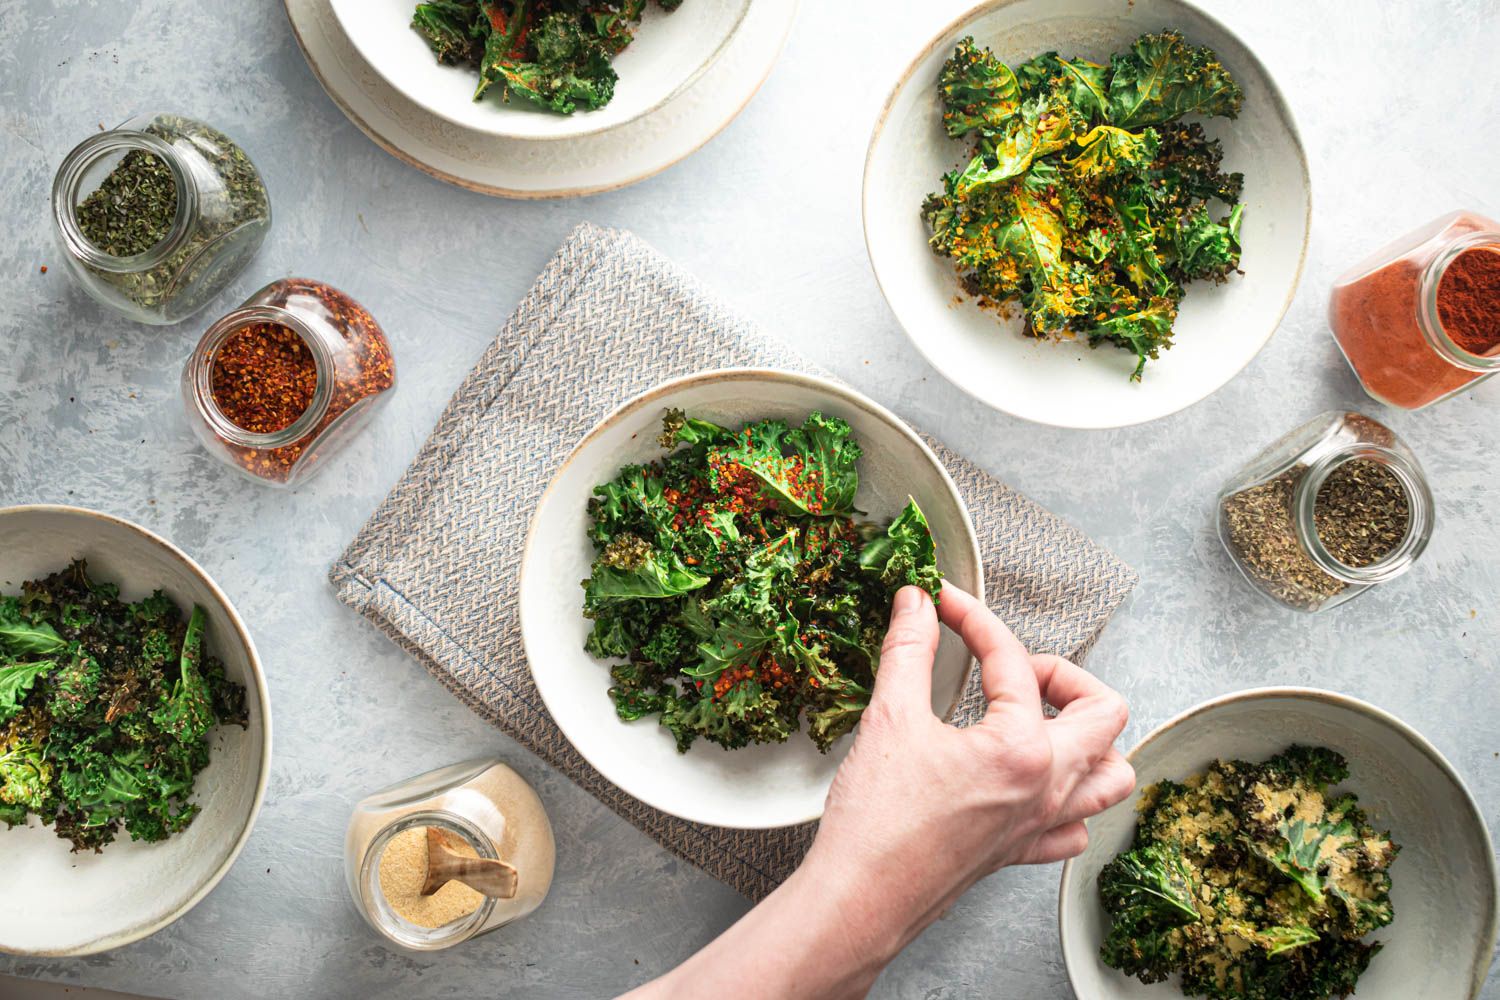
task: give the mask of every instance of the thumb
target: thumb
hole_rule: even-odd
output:
[[[933,662],[939,639],[938,619],[932,599],[926,592],[916,586],[906,586],[896,593],[889,626],[882,649],[871,702],[884,702],[890,710],[930,712]]]

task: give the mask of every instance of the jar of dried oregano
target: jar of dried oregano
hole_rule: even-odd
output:
[[[245,152],[225,134],[202,122],[173,114],[145,114],[84,140],[67,155],[55,176],[51,196],[55,231],[69,269],[91,297],[141,323],[160,324],[176,323],[202,308],[240,272],[264,240],[271,221],[269,198],[260,174]]]
[[[1243,575],[1261,594],[1291,609],[1312,612],[1331,608],[1407,571],[1426,548],[1434,528],[1434,504],[1426,478],[1414,454],[1391,430],[1375,420],[1355,412],[1330,412],[1313,419],[1270,446],[1233,478],[1218,500],[1218,530],[1224,546]]]

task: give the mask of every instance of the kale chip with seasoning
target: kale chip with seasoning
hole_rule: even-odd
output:
[[[942,585],[929,526],[914,500],[887,526],[865,522],[854,506],[861,450],[846,422],[813,411],[799,427],[768,419],[731,430],[674,410],[667,413],[660,442],[668,454],[652,464],[627,466],[611,481],[596,487],[588,508],[595,559],[584,587],[584,614],[594,622],[585,647],[594,656],[613,661],[611,695],[622,720],[657,716],[684,752],[700,737],[730,749],[754,743],[784,742],[806,719],[810,737],[822,751],[855,727],[870,698],[893,594],[904,585],[918,585],[937,599]]]
[[[954,260],[966,290],[988,303],[1019,302],[1025,314],[1025,334],[1040,339],[1086,338],[1091,346],[1110,344],[1132,351],[1138,359],[1131,378],[1139,382],[1147,363],[1172,345],[1173,325],[1188,282],[1223,282],[1239,270],[1242,175],[1221,172],[1222,149],[1197,123],[1183,124],[1184,115],[1237,117],[1243,93],[1210,49],[1190,46],[1176,31],[1143,35],[1106,65],[1047,52],[1011,69],[966,37],[942,69],[938,83],[946,132],[972,146],[969,162],[944,176],[942,190],[928,196],[922,210],[934,252]]]
[[[1214,1000],[1325,1000],[1349,996],[1381,945],[1363,938],[1393,921],[1390,869],[1400,848],[1372,826],[1354,796],[1331,791],[1350,773],[1344,757],[1326,748],[1294,746],[1262,763],[1223,759],[1181,782],[1162,781],[1144,790],[1134,844],[1104,868],[1097,879],[1101,901],[1112,923],[1100,955],[1106,964],[1145,983],[1161,982],[1179,972],[1182,994]]]
[[[135,840],[158,841],[187,827],[199,809],[190,801],[196,776],[209,762],[208,732],[216,725],[247,724],[244,687],[226,679],[221,663],[203,652],[206,612],[197,606],[187,620],[160,591],[138,603],[122,602],[114,585],[91,581],[81,560],[59,573],[24,585],[19,596],[0,596],[0,819],[14,827],[34,813],[78,850],[100,850],[123,829]]]
[[[425,39],[440,63],[473,67],[480,75],[474,99],[479,101],[492,87],[508,101],[512,94],[549,111],[567,115],[579,109],[596,110],[610,103],[618,79],[611,60],[630,43],[648,0],[434,0],[416,5],[411,26]],[[662,9],[675,10],[683,0],[657,0]]]

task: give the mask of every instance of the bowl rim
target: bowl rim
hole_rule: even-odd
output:
[[[905,336],[934,370],[962,392],[993,410],[1036,424],[1068,430],[1108,430],[1142,425],[1180,413],[1206,400],[1235,379],[1261,355],[1279,329],[1296,296],[1305,271],[1312,231],[1312,182],[1306,148],[1291,107],[1276,80],[1254,49],[1220,19],[1189,0],[1160,0],[1190,10],[1238,43],[1254,69],[1258,70],[1267,82],[1270,104],[1291,137],[1306,194],[1303,204],[1303,236],[1293,277],[1274,322],[1269,325],[1254,353],[1249,354],[1243,364],[1207,393],[1168,412],[1119,422],[1064,422],[1016,412],[949,379],[939,360],[910,328],[892,300],[878,264],[870,224],[872,198],[871,185],[876,151],[898,98],[912,84],[920,65],[955,32],[959,32],[969,23],[992,12],[1028,0],[985,0],[951,20],[926,43],[901,73],[878,114],[867,147],[862,179],[861,220],[867,256],[883,298]],[[1067,412],[1065,408],[1054,408],[1057,413]]]
[[[62,957],[91,955],[121,947],[149,936],[175,922],[191,910],[213,890],[233,866],[246,844],[263,805],[271,768],[273,729],[268,687],[259,655],[249,631],[234,604],[206,571],[189,555],[159,534],[122,517],[75,505],[39,503],[0,507],[0,521],[18,515],[42,513],[86,518],[106,522],[136,533],[178,561],[200,580],[225,610],[237,637],[247,652],[248,678],[253,680],[262,719],[262,747],[254,796],[244,823],[229,852],[206,880],[179,906],[162,917],[80,946],[61,949],[4,949],[11,954],[27,957]]]
[[[984,594],[984,566],[982,552],[967,503],[944,463],[904,420],[866,395],[832,379],[793,370],[751,366],[708,369],[682,375],[658,383],[622,402],[599,420],[574,445],[553,474],[530,515],[518,570],[517,613],[529,671],[544,705],[555,722],[557,717],[541,684],[536,684],[535,658],[526,625],[525,570],[529,564],[537,521],[567,468],[578,459],[585,448],[622,419],[659,398],[696,385],[745,379],[787,383],[822,393],[867,412],[915,445],[936,469],[962,515],[965,540],[974,560],[976,593]],[[718,828],[745,830],[778,829],[820,820],[822,807],[809,814],[786,822],[764,823],[750,822]],[[970,655],[954,698],[942,717],[949,721],[972,680],[976,660]],[[607,780],[614,782],[608,769],[579,748],[559,722],[558,727],[573,749]],[[702,822],[692,817],[684,816],[666,805],[640,798],[631,790],[618,785],[622,791],[650,807],[688,822]]]
[[[1471,972],[1470,998],[1477,998],[1483,988],[1500,928],[1500,884],[1490,831],[1477,801],[1465,781],[1443,754],[1414,728],[1393,714],[1363,699],[1326,689],[1303,686],[1268,686],[1245,689],[1207,699],[1173,716],[1155,727],[1125,755],[1132,765],[1143,750],[1186,721],[1233,704],[1276,699],[1296,699],[1327,704],[1349,710],[1383,724],[1437,766],[1460,793],[1482,842],[1491,884],[1488,900],[1487,947],[1482,949]],[[1067,901],[1079,858],[1075,857],[1064,862],[1059,881],[1057,910],[1059,942],[1070,983],[1076,988],[1075,964],[1084,959],[1069,952],[1065,914],[1071,912]]]
[[[390,86],[417,106],[451,124],[478,134],[522,142],[561,142],[601,134],[639,120],[657,112],[686,91],[702,77],[724,53],[742,28],[749,13],[752,0],[738,0],[739,9],[730,28],[703,61],[664,95],[641,110],[618,121],[581,130],[542,135],[482,127],[446,111],[436,102],[430,102],[408,91],[389,75],[379,62],[371,57],[356,39],[357,35],[349,30],[340,11],[351,0],[329,0],[328,4],[338,28],[361,58]]]

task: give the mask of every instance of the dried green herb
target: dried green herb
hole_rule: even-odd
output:
[[[1410,523],[1410,499],[1401,481],[1387,466],[1369,459],[1354,459],[1338,465],[1320,485],[1314,508],[1314,524],[1320,541],[1334,559],[1347,566],[1361,568],[1377,562],[1395,550],[1407,536]]]
[[[177,185],[170,167],[159,155],[143,150],[133,150],[107,175],[99,187],[79,204],[76,211],[80,231],[98,250],[115,257],[127,257],[145,252],[164,240],[171,230],[178,206]]]
[[[1326,573],[1314,563],[1298,540],[1293,521],[1292,504],[1294,490],[1306,467],[1299,465],[1275,478],[1232,494],[1223,501],[1221,514],[1227,530],[1227,541],[1247,575],[1272,597],[1292,607],[1315,609],[1344,590],[1348,585]]]
[[[201,122],[180,116],[156,115],[141,131],[165,141],[179,152],[194,189],[194,209],[185,238],[164,259],[143,270],[120,272],[84,265],[95,278],[116,288],[126,300],[148,311],[181,318],[195,311],[220,291],[258,247],[270,222],[269,198],[261,176],[247,154],[225,134]],[[150,226],[141,226],[140,232],[148,235]],[[85,230],[90,240],[105,248]]]

